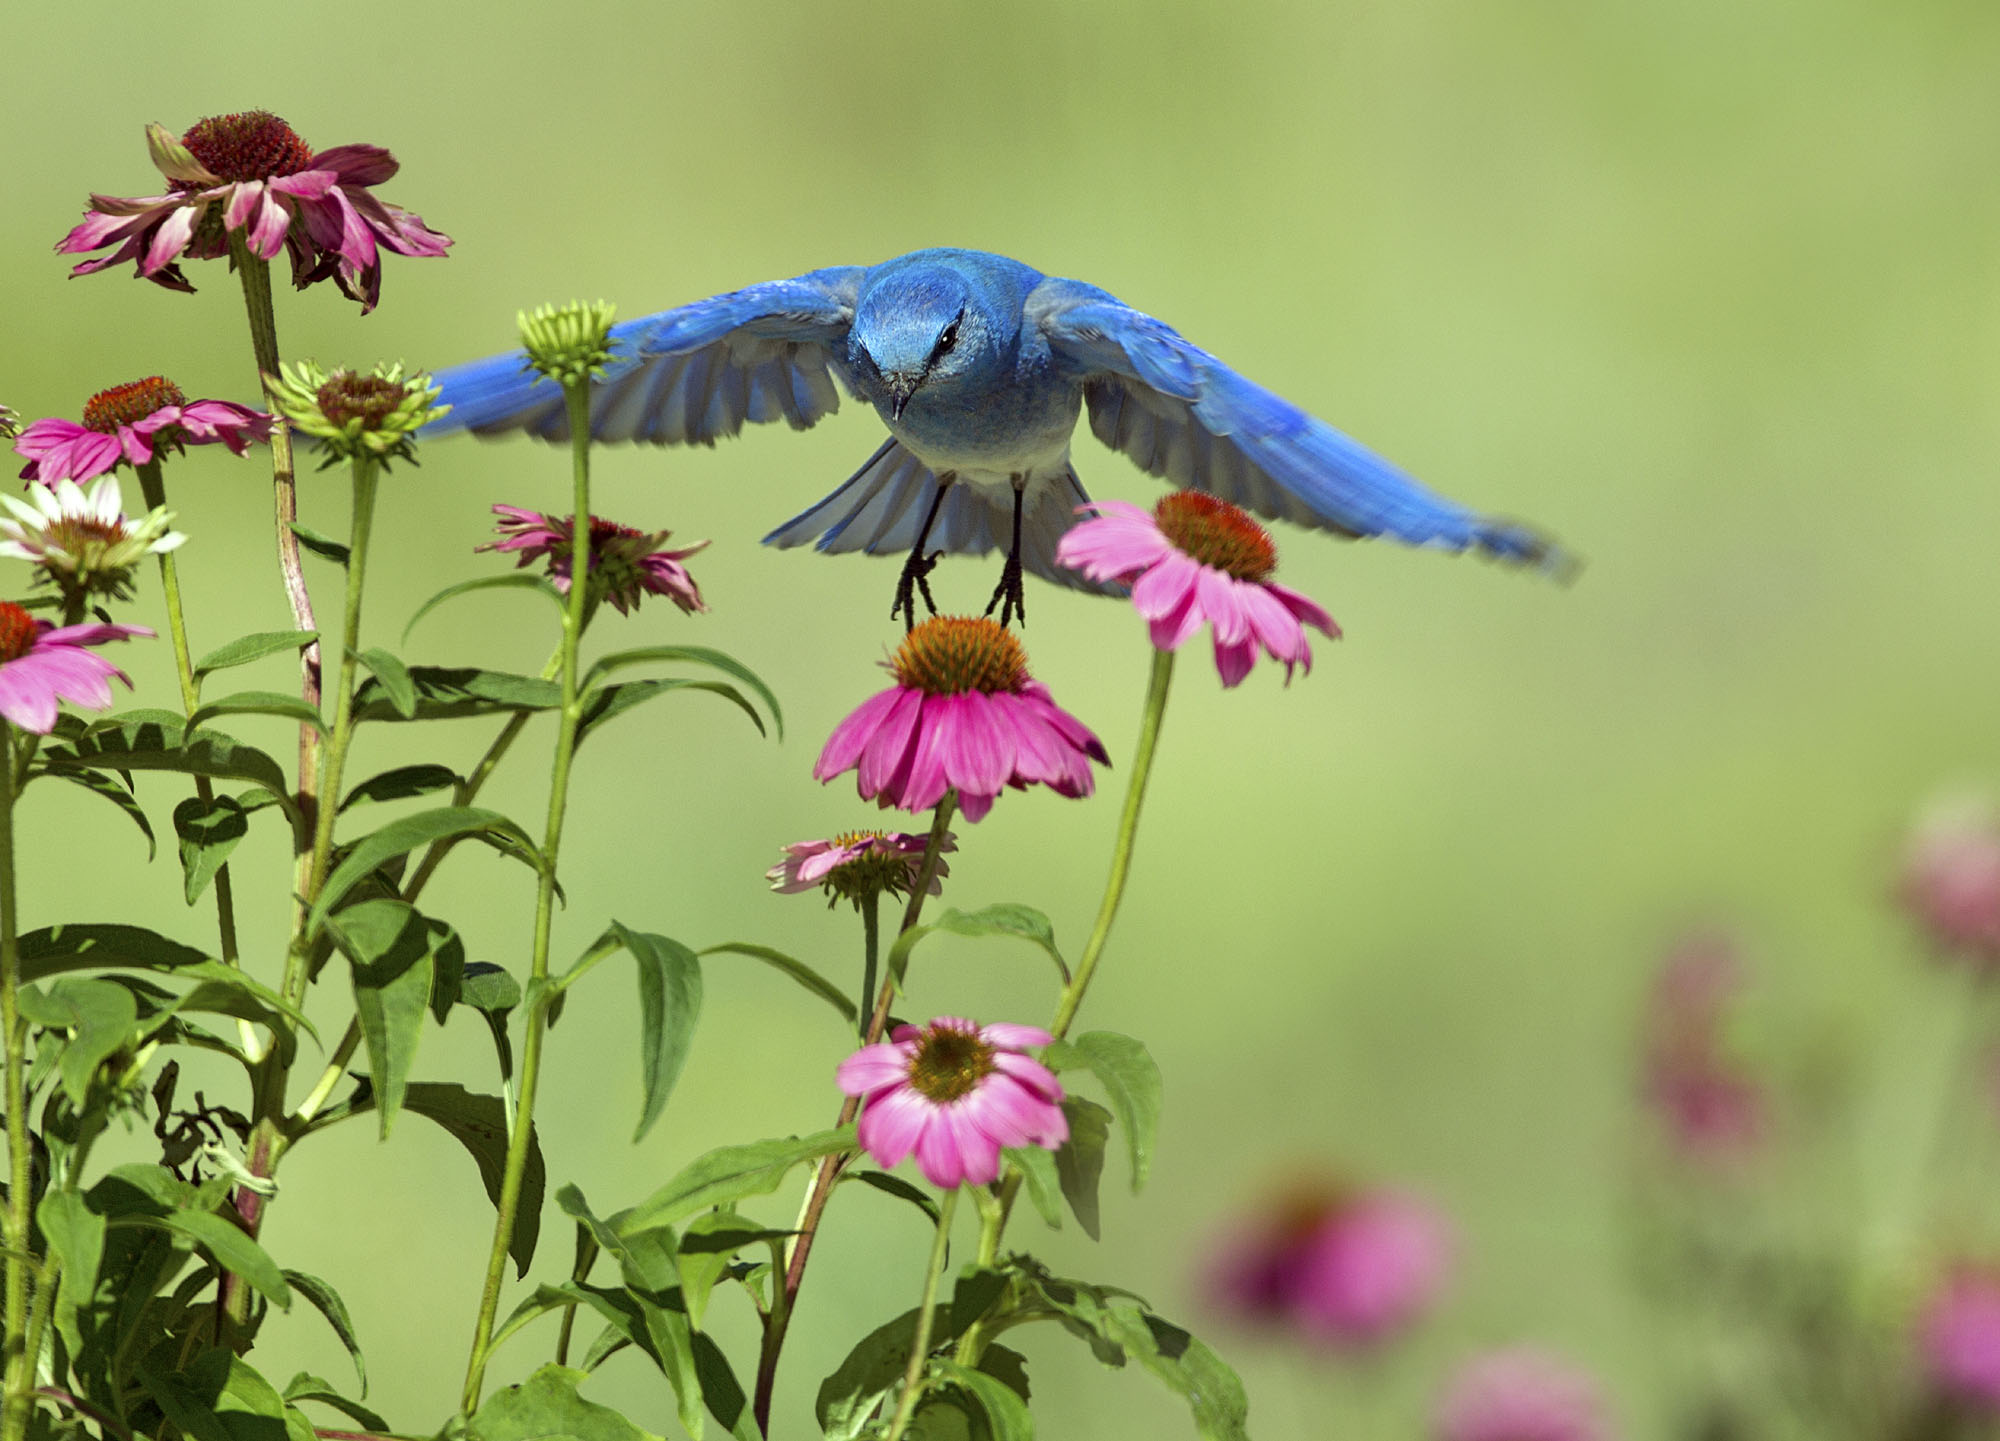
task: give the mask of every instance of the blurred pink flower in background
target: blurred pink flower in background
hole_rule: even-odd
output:
[[[1901,901],[1941,951],[1965,957],[1985,967],[2000,967],[2000,817],[1990,802],[1977,798],[1962,797],[1935,804],[1921,817],[1907,845],[1898,889]]]
[[[116,624],[82,624],[56,628],[35,619],[22,606],[0,601],[0,716],[24,730],[46,735],[54,726],[61,701],[92,709],[106,709],[113,700],[108,682],[113,677],[130,686],[129,679],[110,662],[84,648],[156,634],[149,628]]]
[[[1452,1257],[1451,1227],[1439,1211],[1421,1198],[1394,1190],[1309,1187],[1297,1191],[1249,1219],[1242,1232],[1225,1242],[1208,1278],[1217,1303],[1247,1319],[1293,1325],[1310,1338],[1344,1349],[1378,1345],[1410,1327],[1431,1307],[1449,1277]]]
[[[1436,1441],[1610,1441],[1613,1435],[1597,1385],[1589,1375],[1566,1360],[1534,1347],[1522,1346],[1488,1352],[1465,1363],[1448,1383],[1434,1420]]]
[[[2000,1269],[1962,1264],[1952,1267],[1927,1300],[1920,1319],[1919,1344],[1926,1370],[1937,1389],[1955,1401],[1972,1404],[1984,1411],[2000,1412]]]
[[[589,576],[593,595],[600,595],[622,614],[630,615],[647,594],[667,597],[684,613],[707,611],[693,576],[681,562],[710,544],[706,539],[675,550],[663,547],[671,531],[646,533],[592,514],[589,520]],[[495,551],[517,553],[517,569],[545,561],[547,574],[555,588],[567,596],[571,582],[574,541],[574,517],[550,515],[504,504],[494,505],[500,539],[474,548],[476,552]]]
[[[775,892],[795,895],[816,888],[825,889],[830,905],[838,898],[862,899],[881,894],[908,895],[921,879],[922,859],[928,847],[928,835],[874,830],[855,830],[831,838],[795,842],[784,847],[785,859],[765,873]],[[926,893],[941,895],[943,878],[949,875],[949,865],[940,858]],[[955,836],[947,830],[939,846],[940,856],[956,850]]]
[[[1765,1091],[1728,1048],[1726,1030],[1730,1011],[1744,984],[1743,967],[1734,940],[1719,931],[1705,931],[1689,936],[1671,949],[1656,976],[1643,1022],[1643,1093],[1675,1151],[1684,1158],[1707,1164],[1741,1160],[1756,1149],[1768,1132]]]

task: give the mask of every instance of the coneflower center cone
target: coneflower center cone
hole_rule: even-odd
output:
[[[977,1034],[948,1027],[935,1027],[925,1032],[910,1063],[909,1084],[926,1098],[939,1103],[950,1103],[974,1092],[983,1080],[994,1071],[995,1049]]]
[[[32,647],[37,629],[34,619],[23,607],[10,602],[0,602],[0,663],[15,661],[27,654]]]
[[[1201,492],[1182,491],[1166,496],[1155,506],[1154,517],[1162,533],[1176,547],[1194,559],[1243,581],[1264,581],[1276,570],[1277,554],[1272,536],[1239,507]]]
[[[152,376],[104,390],[92,396],[83,407],[82,423],[86,429],[112,435],[122,426],[134,424],[162,408],[185,406],[187,397],[178,386],[161,376]]]
[[[934,697],[976,691],[986,694],[1020,691],[1029,679],[1025,653],[1016,636],[988,617],[937,616],[923,622],[907,634],[890,663],[899,684]]]
[[[343,427],[359,420],[361,429],[369,431],[379,430],[386,419],[395,414],[407,395],[404,385],[380,377],[341,370],[334,373],[317,389],[316,398],[323,414],[330,423]]]
[[[255,110],[202,118],[183,135],[182,143],[211,174],[226,182],[256,181],[293,174],[308,168],[314,151],[279,117],[269,111]],[[176,189],[200,188],[189,182],[176,181]]]

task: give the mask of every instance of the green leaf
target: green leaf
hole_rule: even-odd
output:
[[[976,1399],[989,1421],[992,1441],[1033,1441],[1035,1431],[1031,1415],[1023,1398],[1001,1380],[980,1370],[974,1370],[947,1359],[931,1362],[931,1372],[962,1388]]]
[[[281,1270],[264,1249],[232,1222],[211,1210],[182,1206],[163,1214],[133,1213],[113,1218],[111,1225],[139,1225],[165,1231],[187,1243],[199,1245],[209,1253],[220,1268],[239,1275],[280,1308],[289,1310],[292,1294]]]
[[[375,775],[353,787],[341,802],[339,809],[343,812],[359,804],[395,801],[452,789],[460,783],[461,778],[448,767],[437,764],[415,764],[396,768]]]
[[[233,797],[218,795],[204,801],[199,796],[186,798],[175,807],[173,819],[184,876],[184,894],[187,905],[194,905],[248,830],[248,816],[242,804]]]
[[[311,726],[324,736],[327,732],[326,724],[318,709],[298,696],[272,691],[243,691],[216,701],[205,703],[189,717],[185,732],[190,734],[199,729],[204,722],[220,715],[266,715],[295,721]]]
[[[513,589],[533,591],[543,595],[560,611],[564,609],[566,600],[562,592],[540,574],[517,570],[502,575],[481,577],[447,586],[422,604],[406,624],[403,634],[405,640],[421,619],[441,604],[463,595],[486,590]]]
[[[855,1145],[852,1125],[801,1138],[793,1137],[719,1148],[698,1158],[646,1200],[621,1216],[617,1230],[628,1237],[653,1228],[674,1225],[697,1212],[775,1190],[794,1167],[827,1155],[848,1151]]]
[[[432,1120],[459,1141],[474,1159],[490,1201],[498,1205],[508,1140],[507,1113],[498,1097],[470,1092],[455,1084],[411,1081],[404,1092],[403,1109]],[[532,1260],[538,1236],[547,1173],[537,1136],[531,1135],[515,1222],[509,1241],[509,1254],[516,1261],[518,1275],[525,1275]],[[357,1110],[373,1104],[372,1097],[356,1104]]]
[[[749,1399],[719,1347],[707,1334],[698,1331],[690,1335],[694,1367],[703,1399],[710,1412],[736,1441],[763,1441],[762,1433],[756,1425]]]
[[[442,807],[399,818],[355,843],[328,877],[307,921],[307,935],[315,935],[328,914],[353,886],[385,862],[431,842],[459,836],[472,836],[539,869],[541,865],[540,853],[520,826],[496,812],[471,807]]]
[[[139,1380],[169,1421],[195,1441],[277,1441],[286,1424],[284,1403],[278,1392],[243,1359],[220,1347],[203,1353],[184,1371],[166,1371],[147,1358],[134,1367]]]
[[[694,953],[680,943],[661,936],[630,930],[614,919],[603,940],[617,942],[637,962],[640,1011],[640,1041],[642,1068],[642,1108],[633,1142],[641,1140],[661,1113],[684,1063],[702,1005],[703,992],[700,962]]]
[[[744,1247],[786,1238],[796,1233],[761,1227],[727,1207],[698,1216],[686,1229],[678,1244],[676,1262],[689,1323],[699,1329],[715,1284],[729,1269],[732,1257]]]
[[[462,947],[449,927],[436,927],[406,902],[380,899],[360,902],[327,919],[327,929],[350,962],[356,1013],[368,1052],[382,1136],[386,1138],[403,1100],[409,1069],[413,1063],[430,1002],[441,949],[458,948],[457,962],[462,966]]]
[[[405,719],[414,719],[417,712],[417,692],[412,676],[401,660],[384,649],[372,648],[358,653],[357,660],[369,669],[394,708]]]
[[[495,1046],[502,1084],[511,1082],[513,1071],[512,1049],[508,1029],[508,1015],[522,1000],[521,988],[511,975],[499,966],[485,962],[470,962],[464,966],[457,1002],[478,1011],[487,1025]]]
[[[326,1379],[304,1372],[298,1372],[283,1390],[283,1399],[289,1404],[310,1401],[329,1406],[373,1432],[384,1433],[389,1430],[387,1421],[372,1409],[342,1395]]]
[[[156,841],[150,820],[129,790],[121,783],[98,771],[61,766],[42,765],[33,768],[28,779],[50,776],[69,782],[110,802],[138,827],[148,842],[148,861],[156,855]]]
[[[876,1170],[847,1170],[841,1176],[838,1183],[859,1182],[911,1203],[926,1215],[934,1227],[941,1213],[937,1202],[923,1190],[887,1172]]]
[[[70,1033],[59,1058],[58,1073],[63,1092],[78,1110],[84,1110],[98,1066],[133,1040],[138,1020],[137,1001],[131,991],[109,980],[66,978],[55,981],[46,993],[29,988],[19,992],[20,1009],[26,1018],[37,1025]]]
[[[583,692],[618,670],[637,664],[687,662],[709,666],[741,681],[755,691],[769,709],[779,736],[783,735],[782,711],[775,695],[756,673],[724,652],[698,646],[662,645],[625,650],[601,657],[587,672],[580,687]]]
[[[345,567],[349,563],[351,548],[346,544],[315,530],[292,521],[288,527],[297,538],[301,546],[318,557]]]
[[[62,1269],[53,1312],[55,1326],[72,1358],[80,1356],[85,1349],[78,1321],[79,1302],[87,1303],[93,1295],[104,1250],[106,1224],[103,1217],[90,1209],[82,1194],[72,1191],[54,1190],[45,1194],[35,1210],[36,1221],[52,1258],[60,1262]]]
[[[1110,1031],[1094,1031],[1050,1047],[1044,1059],[1056,1071],[1086,1066],[1103,1086],[1114,1116],[1127,1138],[1133,1191],[1138,1193],[1147,1176],[1157,1136],[1162,1099],[1161,1072],[1143,1044],[1130,1037]]]
[[[858,1018],[856,1004],[836,986],[807,964],[774,949],[752,943],[728,942],[706,948],[698,954],[704,956],[719,954],[735,954],[762,961],[790,977],[803,987],[829,1003],[852,1025]]]
[[[1028,906],[1016,903],[998,903],[970,913],[954,909],[946,910],[927,930],[971,937],[1009,936],[1027,940],[1037,945],[1051,958],[1066,985],[1070,978],[1068,968],[1055,942],[1051,924],[1044,914]]]
[[[186,740],[182,719],[164,712],[141,712],[99,720],[85,733],[44,750],[44,760],[52,766],[119,771],[161,771],[252,783],[271,794],[293,819],[298,815],[282,768],[267,754],[214,730]]]
[[[902,1380],[913,1344],[919,1312],[913,1308],[867,1334],[853,1347],[837,1369],[823,1380],[815,1398],[815,1414],[827,1441],[853,1441],[862,1434],[877,1406]]]
[[[279,1034],[281,1046],[289,1053],[295,1045],[294,1028],[317,1038],[316,1030],[298,1007],[234,966],[205,958],[174,970],[173,977],[196,982],[149,1022],[149,1031],[156,1030],[163,1019],[186,1012],[228,1015],[268,1026]]]
[[[306,1299],[326,1319],[347,1352],[356,1370],[363,1397],[367,1391],[365,1361],[348,1311],[341,1297],[330,1284],[310,1274],[286,1268],[282,1273],[289,1285]],[[288,1402],[299,1399],[288,1385],[284,1396]]]
[[[1036,1211],[1052,1229],[1061,1230],[1061,1182],[1056,1156],[1038,1145],[1004,1149],[1002,1154],[1022,1175],[1025,1190]]]
[[[661,1441],[614,1410],[585,1400],[577,1394],[577,1387],[588,1379],[585,1372],[549,1363],[535,1372],[525,1383],[495,1392],[468,1422],[469,1441],[609,1441]]]
[[[1093,1240],[1099,1239],[1099,1209],[1098,1190],[1112,1115],[1097,1103],[1071,1095],[1061,1103],[1069,1128],[1069,1137],[1054,1157],[1061,1189],[1082,1229]]]
[[[965,1267],[956,1279],[948,1311],[948,1322],[951,1335],[961,1335],[974,1324],[989,1314],[1007,1288],[1008,1278],[995,1269],[974,1264]]]
[[[28,932],[19,938],[22,980],[31,982],[68,971],[99,968],[136,969],[171,972],[210,961],[208,955],[140,927],[110,924],[69,924]]]
[[[407,670],[416,696],[414,716],[405,715],[378,680],[370,679],[358,688],[355,699],[356,720],[383,721],[450,719],[557,709],[561,703],[561,687],[551,680],[477,669],[418,666]]]
[[[577,745],[618,715],[658,696],[685,690],[699,691],[718,695],[738,706],[762,734],[766,733],[762,718],[742,693],[727,683],[676,677],[668,677],[606,685],[583,696],[581,717],[576,736]]]
[[[288,631],[263,632],[246,635],[215,649],[195,662],[193,672],[197,680],[219,670],[240,666],[280,652],[302,650],[318,638],[318,631]]]

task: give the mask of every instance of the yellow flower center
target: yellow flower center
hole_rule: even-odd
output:
[[[1155,507],[1154,519],[1170,542],[1193,559],[1245,581],[1263,581],[1274,572],[1277,561],[1276,547],[1269,533],[1240,508],[1202,492],[1180,491],[1163,498]]]
[[[91,397],[84,406],[82,423],[87,429],[106,434],[116,433],[120,426],[131,425],[163,408],[185,406],[187,398],[178,386],[161,376],[152,376],[102,391]]]
[[[1019,691],[1029,680],[1025,652],[1014,634],[987,617],[937,616],[927,620],[908,633],[890,664],[899,684],[935,697],[976,691],[988,694]]]
[[[954,1101],[972,1093],[994,1069],[995,1049],[974,1033],[947,1027],[936,1027],[925,1030],[909,1068],[909,1083],[927,1099],[943,1104]]]

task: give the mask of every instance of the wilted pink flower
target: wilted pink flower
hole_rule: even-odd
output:
[[[1296,1325],[1308,1336],[1345,1349],[1379,1344],[1413,1324],[1433,1303],[1448,1278],[1451,1260],[1450,1227],[1437,1210],[1417,1197],[1390,1190],[1345,1191],[1312,1186],[1287,1197],[1226,1243],[1210,1277],[1219,1302],[1248,1319]]]
[[[82,648],[154,633],[150,628],[96,623],[54,629],[14,603],[0,602],[0,716],[27,731],[48,734],[56,720],[59,702],[66,700],[93,710],[109,707],[112,698],[107,679],[114,676],[129,685],[129,680],[108,661]]]
[[[21,477],[49,484],[67,478],[82,482],[112,470],[122,463],[143,464],[187,445],[222,443],[239,456],[254,442],[267,440],[273,420],[269,414],[221,400],[188,401],[179,387],[162,377],[154,376],[101,391],[85,403],[82,425],[58,417],[33,421],[14,442],[15,451],[29,460]]]
[[[1096,511],[1096,517],[1073,526],[1060,540],[1056,560],[1096,581],[1130,584],[1134,606],[1149,623],[1154,647],[1174,652],[1194,636],[1205,621],[1212,624],[1216,664],[1224,686],[1235,686],[1252,670],[1259,647],[1285,666],[1288,681],[1295,665],[1310,671],[1311,653],[1303,628],[1309,624],[1333,639],[1341,634],[1330,615],[1308,597],[1268,579],[1276,567],[1276,548],[1268,532],[1237,506],[1198,491],[1180,491],[1164,497],[1150,513],[1123,501],[1093,502],[1079,509]]]
[[[706,611],[696,583],[681,561],[708,546],[706,539],[674,551],[659,548],[672,532],[646,533],[593,515],[590,520],[590,582],[622,614],[629,614],[647,593],[669,597],[683,612]],[[573,539],[573,517],[550,515],[496,503],[500,540],[474,548],[479,551],[517,552],[520,568],[545,559],[551,581],[566,595],[570,586]]]
[[[1985,967],[2000,967],[2000,819],[1991,805],[1973,797],[1939,803],[1920,821],[1907,847],[1899,890],[1903,903],[1942,951],[1962,955]]]
[[[1767,1119],[1765,1091],[1730,1051],[1725,1040],[1729,1011],[1743,984],[1742,965],[1729,937],[1713,932],[1692,936],[1670,951],[1656,979],[1644,1021],[1644,1094],[1679,1154],[1705,1164],[1743,1159],[1764,1139]]]
[[[866,1046],[842,1062],[836,1075],[842,1092],[863,1098],[856,1139],[884,1167],[894,1167],[914,1151],[923,1174],[934,1185],[949,1189],[964,1183],[983,1185],[998,1177],[1000,1149],[1031,1144],[1055,1151],[1067,1140],[1067,1123],[1060,1106],[1064,1091],[1051,1071],[1024,1053],[1027,1047],[1049,1045],[1053,1037],[1039,1028],[1010,1024],[981,1025],[961,1018],[940,1017],[923,1027],[898,1026],[889,1042]]]
[[[917,886],[928,841],[927,835],[871,830],[848,831],[832,839],[795,842],[784,847],[786,859],[766,873],[774,891],[789,895],[823,887],[830,906],[841,896],[858,901],[883,894],[907,895]],[[948,864],[940,858],[927,894],[941,894],[941,878],[949,873]],[[955,837],[947,831],[939,847],[940,855],[956,850]]]
[[[1608,1441],[1613,1436],[1597,1386],[1589,1375],[1565,1360],[1533,1347],[1518,1347],[1489,1352],[1466,1363],[1451,1380],[1435,1417],[1436,1441]]]
[[[249,252],[267,261],[286,249],[298,288],[331,277],[343,293],[370,311],[380,298],[380,248],[411,257],[442,256],[452,240],[425,227],[420,217],[375,198],[370,188],[391,178],[400,166],[387,149],[354,143],[315,153],[281,118],[263,110],[204,118],[178,138],[157,124],[146,127],[150,156],[170,185],[166,194],[135,198],[92,195],[89,216],[56,245],[60,254],[82,254],[116,245],[112,254],[77,264],[71,274],[80,276],[134,260],[139,275],[171,289],[193,291],[178,265],[181,256],[208,260],[228,254],[228,233],[240,233]]]
[[[1926,1368],[1937,1388],[1951,1398],[1990,1412],[2000,1411],[2000,1270],[1959,1264],[1948,1273],[1925,1304],[1920,1325],[1920,1344]]]
[[[1089,729],[1055,704],[1047,687],[1029,677],[1024,649],[1012,633],[988,618],[938,616],[909,631],[889,665],[897,684],[869,698],[835,728],[813,770],[822,783],[854,767],[860,797],[911,811],[929,810],[953,787],[968,822],[981,820],[1002,788],[1042,783],[1070,798],[1091,795],[1095,783],[1088,761],[1109,764],[1103,745]]]

